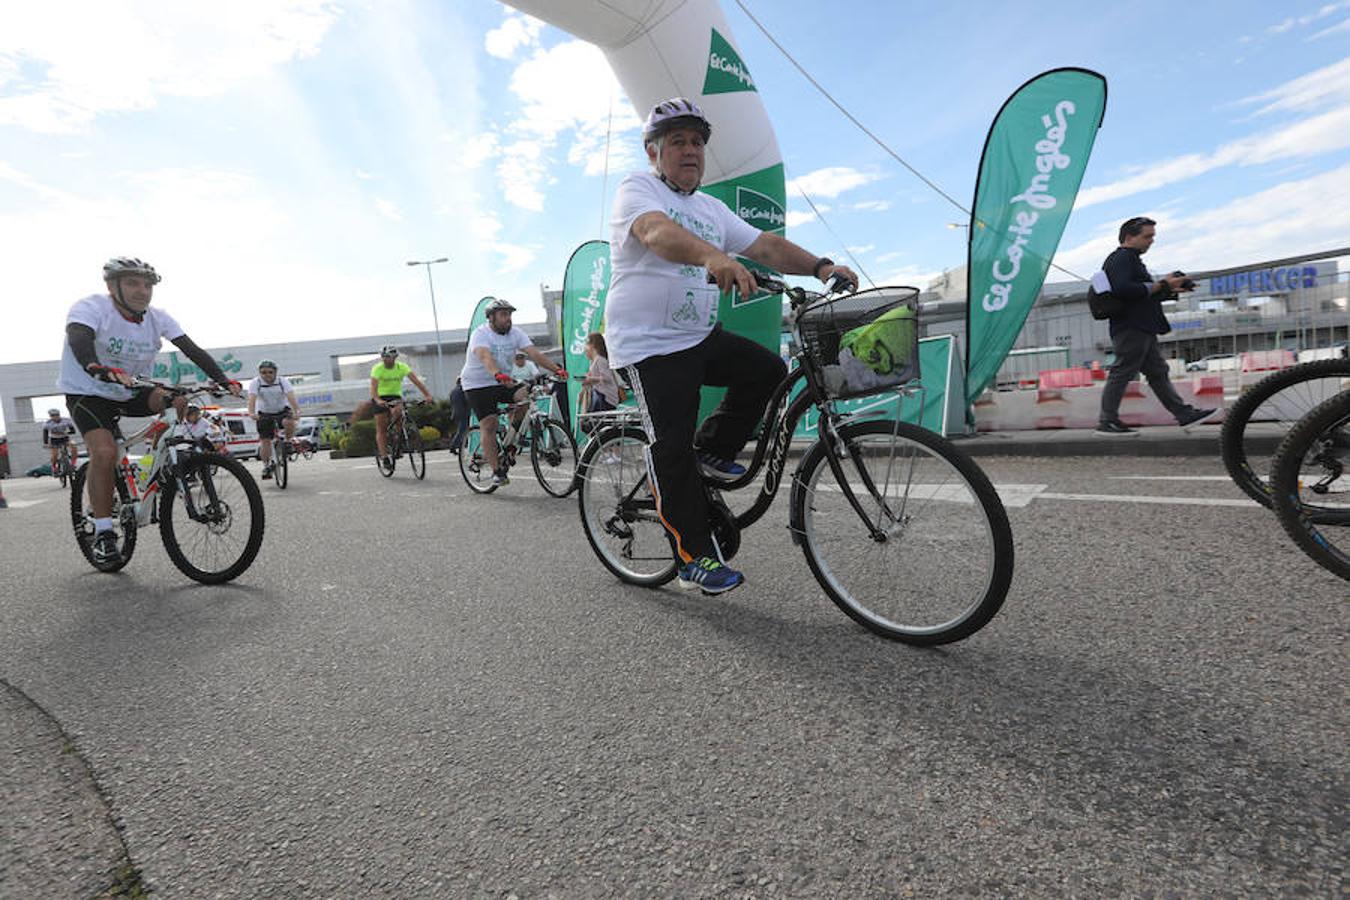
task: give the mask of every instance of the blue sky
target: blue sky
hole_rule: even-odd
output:
[[[404,261],[449,255],[451,263],[434,268],[441,326],[462,328],[476,299],[490,293],[517,301],[523,320],[540,320],[539,283],[558,285],[572,248],[596,236],[619,176],[639,164],[638,122],[597,50],[491,0],[255,0],[232,3],[93,1],[5,5],[0,14],[0,245],[8,262],[0,363],[56,357],[67,306],[100,288],[99,265],[113,253],[147,257],[166,275],[156,296],[205,347],[430,329],[426,276]],[[750,9],[820,82],[912,165],[968,205],[985,131],[1008,93],[1037,72],[1063,64],[1094,68],[1110,82],[1106,118],[1057,262],[1089,272],[1111,248],[1119,220],[1144,213],[1160,220],[1153,266],[1201,270],[1350,243],[1350,3],[1077,4],[1048,16],[1045,5],[999,2],[917,4],[746,0]],[[837,259],[849,245],[875,281],[919,284],[964,261],[963,216],[847,123],[766,40],[732,0],[725,15],[775,126],[789,177],[806,186],[839,240],[813,219],[790,185],[788,237]],[[611,112],[610,173],[603,163]]]

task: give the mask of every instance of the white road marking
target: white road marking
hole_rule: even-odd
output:
[[[1128,475],[1124,476],[1109,476],[1109,480],[1134,480],[1181,481],[1209,481],[1222,482],[1231,481],[1230,477],[1226,475],[1203,476],[1197,475]]]
[[[46,499],[30,500],[7,499],[8,508],[13,509],[17,509],[36,505],[47,501]]]
[[[1263,508],[1247,499],[1182,497],[1139,495],[1120,495],[1072,492],[1050,492],[1045,484],[1000,484],[994,486],[1006,508],[1023,508],[1035,500],[1081,501],[1138,504],[1176,505]],[[912,500],[942,500],[950,502],[972,502],[972,498],[963,483],[948,482],[939,484],[910,484],[906,491],[902,485],[891,485],[887,495],[899,498],[904,492]],[[836,485],[818,485],[817,490],[839,491]]]

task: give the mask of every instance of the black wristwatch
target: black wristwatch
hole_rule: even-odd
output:
[[[812,272],[814,278],[819,279],[821,269],[825,267],[834,265],[834,261],[826,257],[822,257],[817,259]]]

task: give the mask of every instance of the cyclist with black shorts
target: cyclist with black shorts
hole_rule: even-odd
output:
[[[73,421],[67,417],[62,416],[59,409],[51,408],[48,412],[48,418],[43,424],[42,432],[43,444],[49,447],[50,457],[50,466],[53,476],[57,475],[58,455],[61,447],[69,444],[70,440],[76,429]],[[75,461],[72,455],[72,463]]]
[[[494,299],[486,309],[486,321],[472,332],[468,343],[465,363],[460,376],[467,403],[480,422],[481,444],[485,460],[493,471],[492,483],[499,486],[508,483],[505,467],[500,466],[497,437],[498,404],[523,403],[529,393],[526,387],[510,375],[517,352],[521,352],[540,367],[565,381],[567,372],[537,349],[522,329],[513,325],[511,317],[516,308],[504,299]],[[519,426],[527,413],[523,405],[512,412],[512,425]]]
[[[381,460],[388,457],[388,446],[387,433],[391,417],[395,423],[399,422],[403,414],[402,386],[405,377],[419,389],[428,403],[434,402],[432,395],[408,364],[398,360],[399,350],[393,346],[387,345],[381,349],[381,359],[372,367],[370,386],[371,405],[375,409],[377,452]]]
[[[117,448],[115,434],[120,416],[147,417],[165,410],[168,394],[160,388],[132,387],[136,378],[150,374],[162,341],[168,339],[210,378],[238,397],[243,388],[229,379],[216,361],[192,340],[174,318],[161,308],[151,308],[154,286],[162,280],[151,265],[134,257],[115,257],[102,266],[107,293],[91,295],[74,303],[68,313],[58,386],[66,395],[66,405],[89,453],[88,474],[89,500],[96,532],[92,548],[95,564],[116,563],[120,557],[112,513]],[[180,414],[187,401],[182,397],[172,401]]]
[[[271,458],[272,450],[271,443],[278,424],[282,424],[287,441],[293,439],[295,427],[295,411],[299,407],[291,381],[278,375],[277,364],[268,358],[258,363],[258,375],[247,384],[247,414],[256,421],[260,439],[259,454],[264,466],[261,479],[272,479],[275,463]]]
[[[639,403],[650,444],[648,455],[649,480],[663,524],[674,540],[680,586],[717,594],[738,587],[745,579],[718,557],[711,536],[700,471],[715,479],[733,480],[746,472],[735,460],[763,415],[770,396],[786,373],[777,351],[725,330],[716,320],[720,293],[736,288],[744,298],[754,295],[753,275],[734,255],[746,257],[784,274],[813,275],[826,283],[838,277],[856,286],[856,274],[773,233],[760,231],[738,217],[724,202],[699,191],[712,126],[699,107],[685,98],[673,98],[655,106],[646,120],[642,139],[651,171],[630,173],[618,187],[611,224],[612,277],[604,333],[612,368],[624,370]],[[727,387],[725,398],[696,431],[700,389],[703,384]]]

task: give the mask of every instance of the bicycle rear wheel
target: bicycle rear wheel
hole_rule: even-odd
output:
[[[289,463],[287,450],[285,442],[281,440],[274,440],[273,445],[273,456],[274,469],[273,478],[278,488],[284,490],[288,483],[288,471]]]
[[[424,480],[426,472],[425,447],[418,427],[405,419],[403,440],[405,450],[414,475],[419,480]]]
[[[1278,448],[1271,471],[1271,484],[1274,507],[1283,528],[1305,553],[1323,567],[1350,581],[1350,412],[1350,390],[1323,402],[1295,425]]]
[[[610,428],[599,433],[585,446],[577,471],[579,508],[584,531],[593,550],[604,566],[621,580],[636,585],[653,587],[668,583],[676,574],[673,546],[657,514],[655,498],[649,487],[645,455],[647,440],[645,433],[638,428]]]
[[[1006,512],[991,483],[979,467],[944,438],[914,425],[881,420],[847,423],[838,430],[849,457],[838,460],[846,484],[842,486],[831,467],[826,444],[820,440],[809,449],[793,482],[790,519],[812,572],[833,601],[859,624],[883,637],[921,646],[962,640],[988,623],[1004,602],[1013,574],[1013,542]],[[862,514],[850,503],[844,487],[853,493]]]
[[[264,507],[259,487],[244,466],[232,458],[212,453],[200,453],[180,462],[181,474],[186,493],[180,492],[177,478],[165,478],[159,512],[161,536],[167,553],[175,565],[190,578],[209,585],[227,582],[243,573],[254,561],[262,543],[264,528]]]
[[[1271,453],[1301,418],[1321,403],[1334,396],[1350,382],[1350,358],[1304,363],[1275,373],[1263,379],[1245,391],[1227,412],[1221,434],[1221,451],[1226,468],[1237,486],[1255,500],[1268,508],[1272,506],[1269,476],[1274,457]]]
[[[458,458],[460,473],[468,485],[475,493],[490,493],[497,488],[492,482],[493,472],[484,458],[481,443],[480,425],[475,424],[467,430]],[[499,448],[502,434],[499,429]]]
[[[70,461],[67,449],[64,445],[59,452],[57,461],[59,482],[62,488],[67,487],[71,477],[71,470]]]
[[[575,439],[569,429],[559,420],[550,418],[544,421],[540,430],[532,433],[530,450],[533,469],[540,484],[549,495],[563,499],[577,487],[577,447]]]
[[[100,564],[93,560],[93,542],[95,535],[94,518],[87,494],[87,476],[90,463],[86,461],[72,476],[70,496],[72,523],[77,544],[87,561],[100,571],[109,573],[118,571],[130,561],[135,549],[137,537],[137,523],[133,503],[123,470],[120,466],[114,472],[114,491],[111,517],[120,529],[119,558],[117,562]]]

